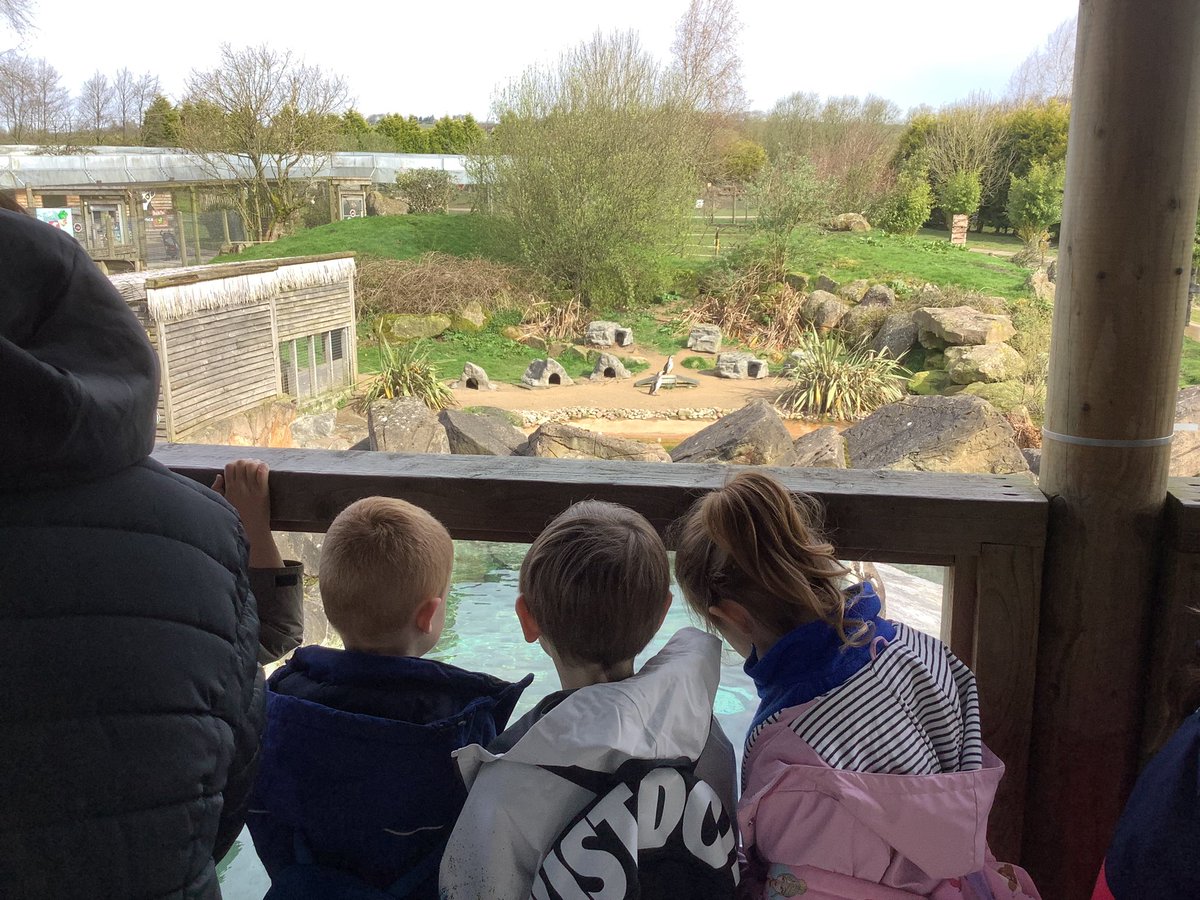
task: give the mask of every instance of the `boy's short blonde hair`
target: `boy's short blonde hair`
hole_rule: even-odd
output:
[[[446,528],[425,510],[403,500],[371,496],[351,504],[331,523],[321,549],[319,586],[326,617],[339,634],[362,637],[398,631],[409,624],[417,607],[430,598],[444,595],[450,583],[454,551],[453,542]]]
[[[660,625],[670,593],[669,565],[663,540],[643,516],[623,506],[599,501],[578,502],[553,520],[532,544],[520,570],[519,586],[527,606],[540,629],[561,659],[572,664],[595,664],[608,668],[636,656],[651,640]]]

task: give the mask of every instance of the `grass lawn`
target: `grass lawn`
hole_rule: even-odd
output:
[[[1015,235],[986,231],[980,233],[972,231],[968,234],[967,247],[1015,253],[1021,250],[1025,244]],[[945,242],[949,242],[949,233],[945,230],[933,228],[923,228],[918,231],[917,236],[925,239]],[[1050,256],[1056,255],[1056,247],[1052,247]]]
[[[434,250],[461,257],[479,256],[508,262],[516,259],[516,248],[489,220],[477,215],[453,215],[421,214],[417,215],[373,217],[341,221],[300,232],[271,243],[255,245],[240,254],[217,258],[214,262],[225,262],[324,254],[351,251],[364,255],[396,259],[412,259]]]
[[[1200,342],[1185,337],[1180,369],[1180,388],[1192,385],[1200,384]]]

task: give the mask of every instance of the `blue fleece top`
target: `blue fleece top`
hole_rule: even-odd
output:
[[[781,639],[761,659],[754,648],[744,666],[744,671],[754,682],[761,701],[751,726],[752,730],[773,714],[787,708],[808,702],[839,687],[871,661],[870,644],[859,647],[844,645],[834,628],[819,620],[795,628]],[[894,625],[880,617],[882,603],[870,583],[865,582],[848,589],[847,614],[871,624],[873,637],[882,637],[889,641],[895,638]]]

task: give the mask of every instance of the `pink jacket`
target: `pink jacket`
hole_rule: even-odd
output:
[[[739,808],[739,819],[748,865],[744,896],[772,899],[802,897],[806,900],[911,900],[918,897],[936,900],[1036,900],[1040,895],[1023,869],[995,862],[985,842],[988,817],[1004,765],[985,748],[983,769],[930,775],[892,775],[832,769],[789,726],[811,703],[786,710],[758,734],[745,760],[747,780]]]

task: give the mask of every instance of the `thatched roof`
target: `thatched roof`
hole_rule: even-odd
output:
[[[283,291],[338,283],[353,278],[356,269],[353,254],[338,254],[322,257],[289,258],[217,265],[184,267],[111,276],[110,281],[130,304],[145,302],[150,316],[155,321],[171,321],[186,318],[201,312],[259,303]]]

